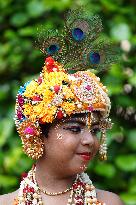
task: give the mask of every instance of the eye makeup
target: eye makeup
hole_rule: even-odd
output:
[[[90,130],[91,134],[96,136],[99,137],[100,137],[100,132],[101,132],[99,124],[95,124],[97,125],[93,125]]]
[[[75,134],[81,133],[83,129],[79,126],[76,126],[72,125],[70,126],[62,128],[65,130],[68,130]]]
[[[86,129],[86,124],[78,120],[78,122],[75,118],[74,120],[71,121],[71,120],[64,123],[63,128],[64,130],[68,130],[75,134],[78,134],[82,132]],[[99,135],[100,131],[100,127],[99,124],[92,124],[92,125],[89,130],[89,132],[93,135],[97,135],[95,136]]]
[[[81,133],[83,130],[85,126],[84,123],[75,121],[76,120],[72,121],[70,119],[70,121],[64,124],[63,128],[64,130],[68,130],[75,134]]]

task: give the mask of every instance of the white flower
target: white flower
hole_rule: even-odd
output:
[[[122,40],[121,43],[121,47],[123,51],[128,52],[129,52],[131,48],[131,44],[130,43],[128,40]]]

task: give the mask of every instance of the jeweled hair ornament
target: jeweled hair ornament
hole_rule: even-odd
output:
[[[111,63],[117,62],[117,53],[115,47],[111,45],[101,37],[102,25],[101,19],[96,15],[92,16],[84,11],[83,9],[71,10],[66,17],[63,31],[49,31],[45,33],[44,31],[39,31],[37,44],[45,56],[45,63],[38,79],[33,80],[24,84],[18,92],[16,100],[16,109],[15,122],[24,147],[24,152],[33,159],[37,159],[42,156],[44,149],[43,138],[40,126],[40,124],[52,123],[56,119],[62,120],[61,119],[76,113],[90,113],[94,111],[100,111],[102,118],[102,122],[109,122],[108,118],[111,106],[110,100],[108,96],[106,87],[100,82],[100,78],[90,71],[100,71],[107,68]],[[90,118],[88,122],[92,122]],[[108,125],[105,129],[109,128]]]

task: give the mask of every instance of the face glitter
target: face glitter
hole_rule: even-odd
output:
[[[57,132],[57,139],[62,139],[62,134],[58,134]]]

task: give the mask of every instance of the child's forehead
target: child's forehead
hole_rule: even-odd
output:
[[[60,125],[68,123],[72,123],[76,122],[81,124],[86,125],[88,121],[89,115],[90,115],[92,124],[100,123],[99,122],[101,117],[99,112],[92,112],[91,114],[89,113],[80,113],[74,114],[69,117],[64,118],[60,121],[55,123],[57,126],[57,124]]]

